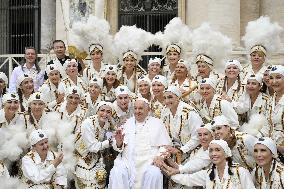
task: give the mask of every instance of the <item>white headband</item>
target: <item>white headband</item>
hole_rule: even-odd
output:
[[[56,71],[60,72],[60,68],[55,64],[50,64],[46,66],[46,74],[48,75],[51,73],[49,72]]]
[[[103,80],[101,78],[97,77],[93,77],[90,81],[89,79],[89,86],[92,84],[97,84],[100,88],[102,91],[103,85]]]
[[[217,86],[215,79],[211,78],[205,78],[201,80],[200,85],[200,86],[206,84],[207,84],[214,88],[215,91]]]
[[[239,61],[234,59],[235,60],[228,60],[225,65],[225,69],[226,68],[230,65],[234,65],[237,66],[240,71],[242,70],[242,67]]]
[[[76,63],[76,66],[78,66],[78,61],[77,63],[76,59],[67,59],[63,65],[64,69],[66,70],[69,64],[72,63]]]
[[[142,97],[138,97],[135,101],[135,102],[139,101],[143,101],[144,102],[148,105],[150,105],[149,101],[146,99]]]
[[[66,97],[68,97],[70,95],[75,94],[79,95],[80,99],[81,98],[83,94],[82,93],[80,89],[76,86],[72,86],[68,88],[66,92]]]
[[[228,119],[223,115],[218,116],[214,117],[212,123],[211,121],[212,128],[216,127],[217,126],[221,126],[225,125],[230,127],[230,123]]]
[[[277,148],[275,141],[268,137],[261,137],[263,138],[259,138],[254,145],[255,146],[256,144],[260,144],[264,145],[270,150],[273,155],[274,158],[277,158],[278,157]]]
[[[186,68],[189,73],[190,70],[190,63],[184,60],[185,59],[180,59],[178,62],[178,63],[183,64]]]
[[[97,106],[97,112],[102,106],[106,105],[104,106],[108,106],[112,109],[110,110],[113,110],[113,106],[111,102],[101,101],[100,101]]]
[[[103,52],[103,47],[99,44],[91,44],[89,48],[89,51],[90,53],[96,49],[98,50],[96,51],[100,51]]]
[[[229,147],[226,141],[225,141],[221,139],[219,140],[213,140],[209,143],[212,144],[216,144],[218,145],[224,150],[226,157],[231,157],[232,155],[231,149]]]
[[[6,86],[8,83],[8,79],[5,73],[1,72],[0,73],[0,79],[1,79],[5,82]]]
[[[166,92],[170,92],[174,94],[179,98],[183,95],[182,94],[180,90],[177,86],[172,85],[168,87],[165,91]]]
[[[137,84],[138,82],[138,84],[143,81],[149,84],[150,86],[151,84],[151,80],[147,77],[143,75],[138,79]]]
[[[206,123],[208,124],[202,125],[196,130],[204,128],[205,129],[206,129],[213,135],[214,132],[213,132],[211,123]]]
[[[2,99],[2,103],[4,104],[8,101],[13,101],[11,100],[15,101],[19,101],[19,97],[18,94],[14,93],[7,93],[3,95]]]
[[[115,94],[117,98],[119,95],[126,95],[124,94],[129,95],[130,95],[130,91],[127,86],[118,86],[115,90]]]
[[[17,79],[17,88],[19,88],[22,82],[26,79],[34,79],[28,74],[24,74],[20,75]]]
[[[210,65],[211,66],[215,65],[214,64],[213,59],[208,56],[202,54],[198,54],[200,55],[197,55],[196,59],[196,63],[199,62],[204,62]]]
[[[45,103],[46,105],[46,99],[45,99],[43,94],[40,92],[36,92],[32,94],[31,95],[28,100],[28,104],[29,104],[33,101],[41,101]]]
[[[255,80],[260,84],[262,84],[262,76],[259,74],[255,74],[257,75],[250,75],[247,80]]]
[[[160,66],[161,64],[161,59],[157,57],[153,58],[155,59],[150,58],[148,65],[148,66],[152,64],[153,63],[159,63]]]
[[[171,52],[178,52],[180,54],[181,53],[181,49],[178,45],[174,44],[170,44],[172,45],[167,46],[166,51],[166,53]]]
[[[266,54],[267,52],[264,46],[260,45],[257,45],[253,46],[250,50],[250,54],[254,52],[263,52],[266,57]]]
[[[152,80],[152,86],[153,84],[153,83],[158,82],[162,83],[162,86],[163,84],[166,89],[168,84],[167,82],[167,78],[161,75],[156,75]]]
[[[29,138],[30,144],[32,146],[39,142],[40,141],[44,139],[48,139],[48,137],[46,133],[42,130],[41,129],[37,129],[37,130],[32,131]]]
[[[275,65],[274,67],[273,65],[270,71],[270,74],[277,73],[278,74],[282,74],[280,75],[284,76],[284,66],[280,65]]]
[[[123,54],[123,61],[126,57],[130,56],[134,58],[136,60],[138,60],[138,58],[137,54],[130,50],[124,53]]]
[[[107,73],[107,72],[112,71],[117,75],[118,71],[118,69],[116,65],[107,65],[105,66],[104,77],[105,77]]]

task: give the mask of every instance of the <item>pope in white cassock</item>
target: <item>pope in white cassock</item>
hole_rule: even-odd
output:
[[[114,166],[110,173],[109,189],[163,189],[163,176],[159,168],[154,165],[163,159],[161,154],[166,150],[162,147],[166,145],[171,145],[171,141],[166,129],[166,128],[160,119],[155,118],[149,115],[150,108],[147,100],[143,98],[138,98],[134,104],[134,117],[129,118],[123,126],[116,132],[113,143],[114,148],[120,153],[117,157],[114,163]]]

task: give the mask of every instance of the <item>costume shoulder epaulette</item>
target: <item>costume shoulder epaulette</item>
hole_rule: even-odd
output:
[[[26,156],[27,156],[33,160],[34,162],[34,155],[35,157],[34,151],[31,151],[27,153]]]

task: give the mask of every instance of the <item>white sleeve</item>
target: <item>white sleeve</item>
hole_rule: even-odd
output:
[[[180,165],[179,168],[180,173],[190,173],[188,174],[194,173],[201,170],[209,165],[211,161],[210,160],[208,153],[204,152],[201,152],[203,153],[190,160],[183,165]]]
[[[17,66],[19,67],[14,68],[14,70],[12,72],[9,82],[9,92],[12,93],[16,93],[17,91],[17,86],[16,88],[17,84],[17,79],[19,76],[19,72],[21,71],[21,67]]]
[[[255,189],[255,185],[254,185],[252,176],[247,169],[243,168],[244,167],[239,167],[240,177],[240,181],[243,189],[244,188]]]
[[[238,116],[236,112],[230,102],[229,102],[225,100],[221,100],[221,111],[223,115],[227,117],[232,127],[235,129],[239,128],[239,125]]]
[[[199,142],[198,137],[197,130],[203,123],[202,119],[196,112],[192,111],[189,113],[189,117],[187,125],[189,126],[190,130],[190,135],[191,135],[190,139],[185,145],[180,148],[184,154],[192,150],[198,146]]]
[[[51,179],[56,170],[56,169],[53,164],[52,164],[45,168],[41,169],[38,168],[31,158],[25,156],[22,160],[22,168],[23,174],[27,179],[32,181],[33,183],[38,184],[46,182],[49,182]]]
[[[232,101],[231,103],[233,107],[238,114],[242,114],[248,112],[250,108],[250,103],[249,96],[245,93],[237,100],[239,101]]]
[[[59,164],[56,169],[55,179],[55,183],[62,186],[66,186],[67,184],[67,172],[63,165],[61,164]]]
[[[197,186],[201,186],[205,187],[206,185],[206,179],[208,176],[207,171],[209,170],[202,170],[192,174],[178,174],[171,176],[171,179],[175,182],[180,184],[185,185],[189,187]]]
[[[100,142],[96,139],[96,135],[95,133],[93,124],[90,122],[93,122],[89,119],[87,119],[83,121],[81,129],[82,135],[82,137],[89,151],[92,152],[96,153],[99,151],[109,147],[109,142],[108,140],[102,141],[104,142]]]

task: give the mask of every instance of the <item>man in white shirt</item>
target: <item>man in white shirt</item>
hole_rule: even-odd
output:
[[[111,171],[110,176],[109,189],[124,189],[128,188],[147,189],[163,189],[163,177],[159,168],[153,165],[153,162],[156,162],[164,158],[160,155],[162,150],[166,150],[162,147],[166,145],[171,145],[170,137],[168,135],[166,129],[161,120],[153,117],[149,115],[150,108],[147,100],[143,98],[138,98],[134,104],[134,116],[127,120],[120,130],[116,131],[115,138],[113,142],[113,147],[120,153],[115,160],[113,169]]]

